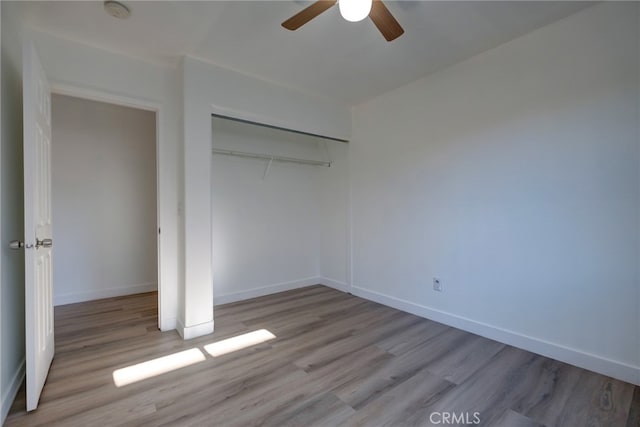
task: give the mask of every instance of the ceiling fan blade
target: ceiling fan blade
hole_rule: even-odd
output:
[[[369,16],[379,30],[388,42],[397,38],[403,34],[404,30],[386,7],[381,0],[373,0],[372,7]]]
[[[282,23],[281,25],[285,28],[292,31],[297,29],[322,13],[337,3],[337,0],[321,0],[315,2],[311,5]]]

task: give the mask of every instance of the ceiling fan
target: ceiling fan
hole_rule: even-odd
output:
[[[364,20],[368,15],[387,41],[391,41],[399,37],[404,33],[403,29],[386,7],[381,0],[320,0],[315,2],[295,15],[285,21],[281,25],[285,28],[292,31],[297,29],[333,6],[338,3],[341,15],[348,21],[355,22]]]

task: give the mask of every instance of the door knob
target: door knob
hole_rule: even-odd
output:
[[[10,249],[16,250],[20,249],[24,247],[24,242],[19,240],[13,240],[9,242],[9,245]]]
[[[51,248],[52,246],[52,239],[48,238],[47,238],[40,240],[36,238],[36,242],[35,247],[37,249],[41,247],[46,248]]]

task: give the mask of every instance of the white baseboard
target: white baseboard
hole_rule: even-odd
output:
[[[294,289],[320,284],[321,278],[317,276],[271,285],[265,286],[228,294],[218,295],[214,294],[214,305],[219,305],[258,297]]]
[[[424,306],[408,301],[359,287],[353,286],[351,291],[354,295],[419,316],[485,337],[503,343],[608,376],[640,386],[640,367],[630,365],[585,352],[518,333]]]
[[[187,340],[206,335],[213,333],[214,329],[214,320],[189,327],[185,327],[181,321],[177,318],[176,324],[177,322],[176,329],[180,336],[185,340]]]
[[[23,359],[14,375],[11,380],[7,388],[2,395],[1,399],[0,425],[3,425],[6,418],[12,405],[21,386],[24,380],[25,376],[25,360]]]
[[[184,330],[185,328],[181,320],[177,318],[176,321],[176,330],[180,336],[181,337],[184,339]]]
[[[73,294],[54,295],[54,306],[88,301],[107,298],[156,291],[157,289],[157,283],[147,283],[123,287],[102,289],[85,292],[71,293]]]
[[[164,331],[168,331],[177,329],[177,319],[174,317],[171,317],[167,318],[162,318],[159,327],[160,330],[164,332]]]
[[[318,279],[318,283],[328,287],[330,287],[343,292],[347,293],[351,292],[350,286],[347,283],[339,281],[324,277],[319,277]]]

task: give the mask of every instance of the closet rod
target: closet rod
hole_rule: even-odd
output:
[[[212,151],[214,154],[218,154],[239,157],[261,159],[266,160],[271,160],[281,162],[296,163],[310,165],[331,167],[331,162],[324,161],[310,160],[287,157],[278,156],[274,156],[259,154],[249,153],[240,151],[236,151],[219,149],[214,148]]]
[[[212,117],[224,119],[241,123],[249,124],[267,128],[273,129],[304,135],[325,139],[339,142],[348,143],[348,140],[344,139],[316,134],[287,128],[254,121],[218,114],[212,113]]]

